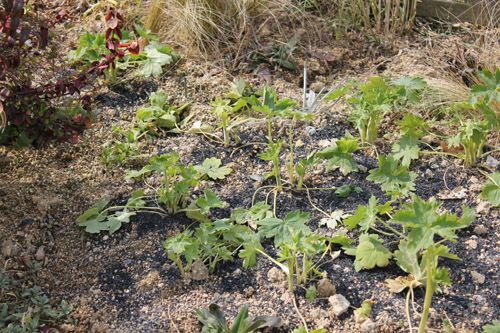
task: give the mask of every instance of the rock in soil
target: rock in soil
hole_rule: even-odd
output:
[[[11,240],[5,240],[2,244],[2,254],[5,258],[14,257],[20,252],[20,248],[19,247],[16,243]]]
[[[194,262],[191,268],[191,276],[190,274],[191,279],[196,280],[204,280],[208,279],[209,275],[209,272],[207,267],[199,260]]]
[[[377,327],[377,324],[370,319],[369,318],[365,320],[360,326],[361,331],[367,333],[375,332]]]
[[[483,284],[485,281],[485,276],[482,274],[475,271],[471,271],[471,276],[474,282],[474,283],[479,284]]]
[[[350,303],[344,296],[340,294],[337,294],[332,296],[328,298],[330,305],[331,303],[333,313],[338,317],[347,311],[350,305]]]
[[[40,246],[37,250],[35,255],[35,259],[38,261],[43,261],[45,258],[45,251],[43,246]]]
[[[326,298],[336,294],[336,288],[333,284],[330,279],[325,277],[318,282],[317,287],[317,296],[320,298]]]
[[[477,225],[473,230],[474,233],[478,235],[483,235],[487,233],[487,230],[485,226],[481,225]]]
[[[268,271],[267,276],[269,281],[272,282],[280,282],[285,280],[285,277],[283,272],[279,269],[275,267],[273,267]]]

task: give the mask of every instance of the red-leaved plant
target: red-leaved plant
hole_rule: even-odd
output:
[[[124,18],[115,10],[110,10],[105,18],[106,24],[106,46],[110,53],[77,74],[59,79],[54,82],[33,86],[30,74],[21,67],[24,61],[41,55],[32,46],[35,40],[39,48],[45,48],[48,43],[48,28],[67,18],[66,14],[58,15],[51,22],[30,20],[23,22],[24,8],[24,0],[1,0],[0,9],[0,48],[2,52],[0,56],[0,128],[5,129],[0,135],[0,143],[5,143],[22,137],[24,143],[34,141],[40,143],[49,138],[55,137],[63,139],[68,138],[75,138],[80,131],[89,123],[91,99],[89,95],[82,95],[81,92],[84,87],[95,81],[94,78],[105,73],[114,73],[117,59],[122,58],[126,52],[133,54],[139,54],[139,45],[137,41],[125,45],[120,44],[121,34]],[[82,112],[66,117],[61,117],[54,102],[58,98],[70,95],[79,95]],[[26,46],[28,40],[32,42]]]

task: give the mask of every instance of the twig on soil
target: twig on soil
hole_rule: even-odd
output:
[[[268,188],[272,188],[276,186],[272,185],[268,185],[266,186],[262,186],[256,189],[252,197],[252,207],[255,203],[255,199],[258,192],[263,189]],[[266,201],[267,203],[267,199],[266,197]]]
[[[180,333],[180,332],[177,326],[173,320],[170,313],[170,306],[168,306],[167,309],[167,314],[170,321],[172,325],[178,333]]]
[[[308,200],[312,207],[326,216],[326,217],[331,218],[331,215],[327,213],[323,210],[317,206],[313,203],[310,194],[310,192],[306,185],[304,185],[307,194]]]
[[[267,143],[263,142],[251,142],[246,144],[245,144],[241,146],[237,147],[231,152],[230,157],[232,157],[235,152],[240,149],[244,148],[248,146],[255,145],[267,145]]]
[[[291,299],[292,297],[292,302],[297,313],[303,324],[306,331],[307,332],[309,332],[306,321],[302,315],[299,310],[296,301],[295,296],[292,292]]]
[[[443,178],[444,184],[447,189],[447,190],[451,190],[448,186],[446,180],[446,176],[448,171],[450,167],[448,167],[447,169],[446,167],[445,173],[444,171]]]

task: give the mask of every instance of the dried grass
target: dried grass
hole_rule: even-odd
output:
[[[234,58],[238,58],[242,52],[265,25],[272,22],[278,34],[281,30],[280,17],[285,12],[289,15],[288,20],[295,18],[300,22],[301,11],[298,7],[292,4],[291,0],[157,0],[153,0],[146,16],[145,24],[148,28],[170,43],[179,45],[184,48],[186,52],[208,54],[230,55]]]
[[[338,25],[346,29],[361,29],[379,34],[392,35],[400,34],[409,31],[413,28],[416,15],[417,0],[336,0],[337,13],[336,13]]]

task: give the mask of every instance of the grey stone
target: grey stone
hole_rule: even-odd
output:
[[[485,281],[485,276],[482,274],[475,271],[471,271],[471,275],[472,279],[473,280],[475,284],[483,284]]]
[[[333,313],[337,316],[339,316],[346,312],[347,312],[348,309],[350,305],[350,303],[344,296],[340,294],[337,294],[332,296],[328,299],[330,304],[332,308]]]

